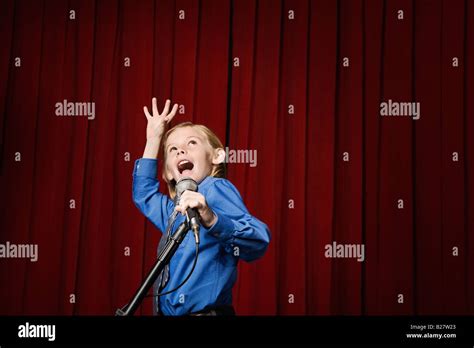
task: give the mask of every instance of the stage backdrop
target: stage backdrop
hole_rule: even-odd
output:
[[[474,314],[474,2],[467,0],[313,0],[224,0],[18,1],[0,1],[0,124],[1,168],[0,243],[5,251],[0,259],[0,314],[112,314],[129,300],[154,261],[160,233],[133,205],[131,191],[133,163],[144,153],[146,120],[141,109],[156,95],[161,109],[167,97],[181,106],[173,124],[184,121],[203,123],[215,131],[230,150],[257,150],[256,163],[229,163],[229,179],[238,187],[250,212],[268,224],[273,236],[265,257],[251,264],[241,262],[233,299],[239,315],[378,314]],[[37,258],[15,258],[8,252],[13,244],[38,245]],[[79,116],[62,116],[58,103],[94,103]],[[343,244],[365,253],[335,254]],[[151,314],[151,299],[147,299],[140,313]]]

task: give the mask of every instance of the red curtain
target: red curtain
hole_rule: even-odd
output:
[[[474,314],[474,4],[468,0],[235,0],[59,1],[7,0],[0,2],[0,122],[1,170],[0,242],[38,244],[38,260],[0,258],[0,314],[112,314],[129,300],[155,260],[160,233],[140,214],[130,198],[133,161],[143,155],[146,121],[141,109],[156,95],[161,106],[167,97],[182,108],[174,123],[190,120],[211,127],[230,149],[257,150],[257,166],[229,163],[229,179],[238,187],[250,211],[269,225],[273,237],[267,254],[255,263],[240,263],[238,281],[234,288],[234,302],[238,314],[274,315],[335,314]],[[420,102],[421,118],[380,116],[382,101]],[[55,116],[56,102],[95,102],[95,118]],[[365,261],[325,256],[326,245],[334,243],[364,244]],[[141,314],[152,314],[150,297],[141,308]]]

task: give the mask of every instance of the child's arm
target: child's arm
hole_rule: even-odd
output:
[[[143,158],[136,161],[133,173],[133,181],[132,190],[133,200],[135,204],[144,215],[159,229],[164,233],[167,223],[167,217],[173,208],[173,204],[169,197],[164,195],[159,192],[159,182],[156,177],[157,173],[157,158],[161,140],[165,130],[166,124],[170,122],[176,113],[177,109],[177,103],[169,114],[170,100],[167,101],[162,114],[159,114],[156,102],[156,98],[153,98],[153,117],[148,111],[146,105],[144,108],[145,115],[148,121],[147,126],[147,141],[144,153]]]
[[[205,198],[199,193],[185,191],[181,197],[180,204],[176,209],[181,212],[185,211],[187,207],[196,208],[201,216],[204,228],[203,233],[208,233],[219,239],[225,251],[237,255],[245,261],[252,261],[262,256],[267,249],[270,239],[270,234],[268,226],[250,214],[244,204],[238,191],[230,181],[226,180],[217,180],[209,190]],[[206,223],[212,220],[212,224]]]
[[[133,178],[132,191],[133,201],[137,207],[160,231],[164,233],[167,225],[167,219],[173,209],[174,205],[171,199],[167,196],[159,192],[159,182],[156,177],[158,160],[155,159],[143,158],[136,161],[133,173]]]
[[[231,182],[227,180],[217,180],[214,185],[213,189],[210,189],[207,199],[210,207],[217,216],[217,222],[209,229],[208,233],[219,239],[223,245],[226,252],[235,254],[238,252],[239,257],[246,261],[252,261],[261,257],[267,249],[270,239],[270,232],[266,224],[265,224],[250,214],[244,204],[239,192]]]

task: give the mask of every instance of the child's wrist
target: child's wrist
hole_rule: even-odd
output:
[[[161,140],[161,136],[157,137],[147,138],[147,144],[159,145]]]
[[[217,217],[215,213],[209,208],[208,208],[202,213],[204,214],[200,214],[203,225],[206,228],[208,228],[214,225],[217,221]]]
[[[158,139],[147,139],[144,152],[143,154],[143,158],[150,158],[155,159],[157,158],[160,145],[160,140]]]

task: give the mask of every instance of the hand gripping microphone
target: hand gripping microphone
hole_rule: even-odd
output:
[[[196,182],[192,179],[188,177],[179,180],[176,185],[175,190],[176,188],[176,200],[175,204],[178,205],[182,194],[187,190],[195,192],[198,190],[198,186]],[[199,244],[199,231],[200,227],[199,216],[196,210],[191,208],[187,208],[187,216],[188,222],[194,234],[195,238],[196,244]]]

